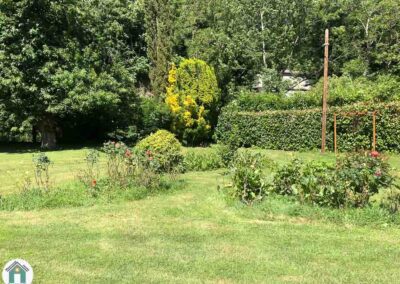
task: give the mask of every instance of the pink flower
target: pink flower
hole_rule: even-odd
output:
[[[379,169],[375,172],[375,176],[377,177],[381,177],[382,175],[382,173],[380,169]]]
[[[120,148],[120,143],[116,143],[115,146],[117,149]]]
[[[371,157],[376,158],[380,156],[379,152],[375,151],[372,151],[370,154]]]
[[[153,153],[149,150],[147,150],[146,153],[147,156],[149,156]]]
[[[153,160],[153,157],[149,157],[148,160],[151,161]]]
[[[132,156],[132,153],[128,148],[125,153],[125,155],[128,159],[129,158]]]

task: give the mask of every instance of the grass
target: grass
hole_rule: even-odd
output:
[[[13,193],[19,190],[20,184],[23,180],[25,176],[33,177],[33,168],[32,157],[37,151],[27,151],[7,152],[0,153],[0,195],[3,195]],[[60,184],[72,181],[77,177],[81,169],[85,168],[85,163],[84,159],[89,149],[73,149],[75,150],[54,151],[46,152],[50,159],[54,163],[50,166],[51,180],[52,184]],[[100,162],[105,163],[104,158]]]
[[[215,189],[218,173],[191,173],[184,176],[189,182],[185,190],[166,195],[153,196],[145,200],[83,208],[58,209],[27,212],[0,212],[0,261],[5,263],[10,258],[21,257],[29,261],[34,268],[36,280],[40,283],[108,283],[117,281],[123,283],[157,282],[170,283],[289,283],[293,282],[308,283],[395,283],[400,275],[400,270],[397,264],[400,259],[400,228],[391,227],[382,229],[368,226],[345,226],[293,217],[271,219],[264,216],[262,210],[229,206]]]
[[[271,199],[266,202],[250,208],[234,203],[228,203],[216,187],[221,178],[218,171],[186,173],[183,178],[187,184],[184,189],[162,194],[149,196],[142,200],[125,202],[93,204],[89,207],[48,209],[23,212],[0,212],[0,266],[13,258],[24,258],[33,266],[36,283],[108,283],[112,282],[129,283],[151,282],[176,283],[396,283],[400,276],[400,228],[397,223],[387,224],[385,215],[376,209],[342,211],[309,207],[279,199]],[[57,173],[56,180],[60,182],[73,179],[74,174],[67,174],[70,169],[77,171],[86,150],[69,150],[48,154],[55,161],[52,170]],[[0,181],[7,181],[2,172],[13,166],[18,172],[26,169],[31,157],[31,153],[19,154],[0,154]],[[294,153],[267,151],[268,155],[279,163],[288,162]],[[318,153],[295,153],[305,159],[321,159]],[[391,165],[400,165],[399,156],[391,156]],[[322,159],[332,160],[333,155],[326,155]],[[11,193],[16,191],[11,187],[3,192]],[[25,159],[24,169],[17,164]],[[8,156],[8,165],[2,160]]]

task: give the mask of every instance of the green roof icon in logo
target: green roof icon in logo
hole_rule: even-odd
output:
[[[8,262],[4,268],[2,273],[3,279],[6,284],[31,284],[32,282],[33,276],[33,272],[31,266],[25,261],[20,259],[16,259]]]

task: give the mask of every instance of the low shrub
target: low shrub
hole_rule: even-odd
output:
[[[181,163],[183,159],[182,151],[180,142],[175,138],[174,134],[171,133],[165,130],[160,130],[155,133],[145,138],[138,143],[135,148],[135,151],[152,162],[152,167],[158,172],[171,172],[176,170]]]
[[[335,177],[335,168],[327,163],[315,162],[306,163],[301,171],[301,176],[298,184],[295,188],[298,190],[294,192],[298,197],[301,203],[306,203],[314,205],[335,207],[338,208],[344,206],[345,199],[344,197],[343,190],[338,184],[338,182]]]
[[[263,169],[265,168],[267,160],[264,156],[259,153],[255,153],[249,150],[245,150],[241,151],[238,151],[234,159],[230,169],[233,183],[233,196],[248,205],[252,205],[254,202],[262,200],[266,195],[268,186],[263,174]]]
[[[318,162],[313,162],[302,164],[296,160],[289,164],[282,166],[274,177],[273,192],[282,195],[296,195],[301,202],[323,206],[338,207],[365,207],[370,204],[370,198],[381,190],[391,187],[394,179],[390,171],[389,165],[386,160],[376,152],[368,154],[361,153],[351,154],[337,160],[336,166]]]
[[[122,142],[116,142],[112,141],[110,142],[104,143],[103,150],[107,157],[107,175],[109,182],[110,182],[121,187],[125,187],[129,185],[132,177],[134,166],[132,159],[132,151]],[[90,187],[96,187],[96,181],[89,181]]]
[[[297,191],[294,187],[299,183],[301,176],[301,172],[302,162],[298,159],[294,159],[287,165],[280,167],[275,174],[273,182],[274,186],[273,188],[274,192],[280,195],[293,195]]]
[[[389,188],[392,184],[394,179],[390,172],[390,167],[385,158],[381,157],[379,153],[374,151],[375,152],[360,154],[350,154],[345,156],[344,158],[338,159],[336,167],[336,180],[339,182],[338,187],[344,188],[346,196],[346,202],[350,205],[356,207],[365,207],[369,202],[370,197],[378,193],[380,189]]]

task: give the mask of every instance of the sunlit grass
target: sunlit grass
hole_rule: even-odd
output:
[[[274,219],[263,207],[248,208],[238,205],[228,205],[216,188],[220,175],[213,172],[200,173],[190,173],[183,176],[188,182],[186,189],[167,194],[152,196],[144,200],[80,208],[45,210],[29,212],[0,212],[0,265],[12,258],[25,258],[33,266],[36,283],[205,283],[396,283],[400,276],[398,264],[400,257],[400,229],[395,227],[377,227],[342,224],[297,217],[275,215]]]

